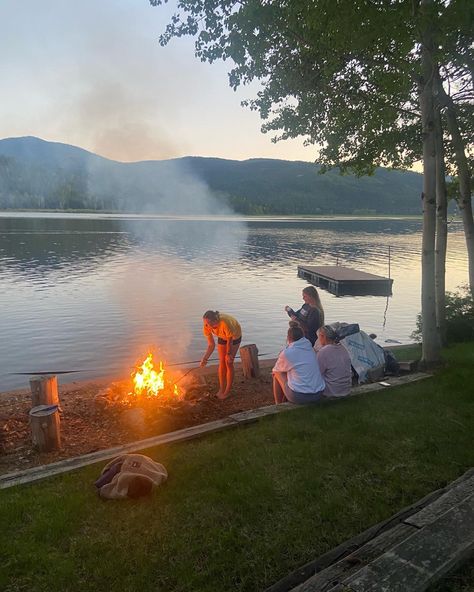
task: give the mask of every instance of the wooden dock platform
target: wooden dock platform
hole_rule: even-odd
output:
[[[375,295],[388,296],[392,294],[392,289],[393,279],[384,277],[342,266],[316,266],[300,265],[298,268],[298,276],[304,279],[316,286],[326,290],[338,296],[345,295]]]

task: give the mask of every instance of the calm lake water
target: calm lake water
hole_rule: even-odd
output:
[[[358,322],[363,330],[377,333],[379,344],[391,339],[408,344],[420,307],[420,269],[421,219],[304,219],[186,218],[104,215],[0,214],[0,390],[28,387],[28,377],[12,373],[79,369],[85,371],[60,379],[66,381],[109,375],[125,375],[150,346],[158,349],[170,364],[198,360],[207,345],[201,331],[202,312],[212,308],[233,314],[241,322],[244,334],[243,343],[256,343],[263,354],[275,356],[284,345],[288,318],[283,309],[287,303],[297,309],[301,303],[301,291],[308,283],[297,277],[297,264],[333,265],[337,262],[377,274],[388,276],[388,247],[391,246],[391,276],[394,280],[392,297],[337,297],[321,290],[327,321]],[[450,223],[446,288],[452,290],[467,281],[467,258],[461,223]]]

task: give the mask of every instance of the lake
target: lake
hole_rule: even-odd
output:
[[[13,374],[19,372],[83,370],[60,379],[67,381],[110,375],[126,375],[151,346],[171,364],[199,360],[207,345],[202,333],[202,313],[209,308],[234,314],[243,326],[243,343],[256,343],[262,355],[275,357],[285,343],[288,317],[283,309],[287,304],[297,309],[302,304],[301,291],[308,283],[296,276],[298,264],[328,265],[341,264],[388,277],[390,248],[390,274],[394,280],[392,296],[338,297],[320,290],[327,321],[358,322],[364,331],[377,333],[380,345],[390,340],[408,344],[420,309],[421,220],[410,218],[315,218],[174,217],[85,214],[40,214],[0,213],[0,390],[28,387],[28,377]],[[467,256],[461,222],[455,221],[449,224],[447,271],[447,290],[452,290],[467,282]]]

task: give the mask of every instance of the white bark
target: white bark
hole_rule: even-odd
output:
[[[445,92],[440,84],[439,94],[444,105],[447,107],[446,113],[448,129],[450,134],[455,153],[455,158],[459,184],[460,195],[458,203],[463,223],[468,257],[469,286],[472,294],[474,294],[474,222],[471,198],[471,177],[463,139],[459,129],[455,106],[451,98]]]
[[[423,227],[422,250],[422,341],[422,360],[425,365],[430,366],[439,362],[441,349],[436,317],[435,288],[435,241],[436,219],[436,172],[435,143],[434,106],[433,88],[435,71],[432,56],[433,40],[433,26],[427,18],[422,35],[422,48],[421,52],[422,78],[420,85],[420,101],[423,142]],[[424,8],[430,8],[433,0],[421,0],[420,5],[420,12],[425,12]]]
[[[435,252],[435,275],[436,297],[436,317],[439,334],[442,345],[446,345],[447,340],[446,337],[445,284],[447,239],[447,199],[445,173],[444,152],[442,123],[440,111],[436,108],[434,123],[435,123],[436,174],[436,229]]]

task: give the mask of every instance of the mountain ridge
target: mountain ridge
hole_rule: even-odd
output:
[[[165,160],[148,160],[124,163],[112,160],[76,146],[59,142],[52,142],[31,136],[0,139],[0,209],[87,209],[190,214],[198,213],[204,208],[218,211],[228,209],[244,214],[417,214],[421,213],[420,197],[422,186],[422,177],[419,173],[378,168],[373,176],[359,178],[352,175],[340,175],[336,170],[321,174],[319,165],[302,161],[287,161],[279,159],[253,158],[242,161],[213,157],[189,156]]]

